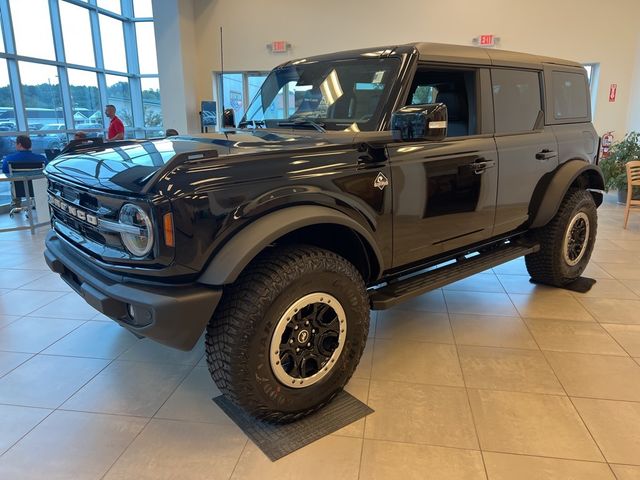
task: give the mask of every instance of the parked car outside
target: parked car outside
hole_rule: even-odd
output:
[[[48,149],[55,150],[61,150],[67,142],[66,125],[62,123],[52,123],[48,124],[45,124],[38,130],[29,134],[32,142],[32,150],[38,153],[44,153],[44,151]],[[59,133],[53,133],[56,131],[63,131]]]

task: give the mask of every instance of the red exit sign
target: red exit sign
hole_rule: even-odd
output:
[[[271,44],[271,51],[274,53],[284,53],[287,51],[288,45],[287,41],[273,41]]]
[[[480,35],[479,38],[479,45],[482,46],[495,46],[495,39],[494,35]]]

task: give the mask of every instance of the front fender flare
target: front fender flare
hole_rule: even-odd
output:
[[[306,205],[285,208],[269,214],[253,222],[238,232],[218,252],[198,280],[199,283],[211,285],[221,285],[233,283],[248,264],[266,247],[284,235],[307,226],[322,224],[331,224],[345,226],[358,233],[374,253],[381,269],[384,267],[383,258],[371,233],[356,221],[345,214],[327,207],[314,205]]]
[[[596,191],[596,204],[599,206],[602,202],[602,192],[604,189],[604,179],[601,170],[595,165],[579,160],[570,160],[559,167],[548,182],[541,195],[537,210],[535,212],[535,216],[530,226],[532,228],[538,228],[547,224],[556,214],[564,198],[570,187],[579,176],[586,175],[588,189]]]

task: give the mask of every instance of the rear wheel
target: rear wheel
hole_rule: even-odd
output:
[[[222,301],[207,328],[206,345],[208,366],[216,385],[233,402],[255,417],[272,421],[291,421],[312,412],[327,403],[347,382],[358,364],[367,338],[369,318],[368,298],[363,280],[353,265],[337,254],[315,247],[299,246],[273,249],[253,262],[224,294]]]
[[[540,245],[540,251],[526,256],[525,260],[528,271],[534,281],[556,286],[563,286],[579,278],[587,266],[594,246],[597,228],[597,215],[596,206],[591,194],[584,190],[573,189],[568,192],[555,217],[545,226],[534,232]]]

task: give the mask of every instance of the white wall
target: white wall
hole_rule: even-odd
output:
[[[631,127],[640,129],[640,92],[632,95],[633,90],[640,91],[640,0],[611,0],[606,3],[596,0],[488,0],[481,2],[466,0],[450,0],[446,2],[430,0],[313,0],[193,0],[196,74],[193,97],[196,102],[212,98],[212,71],[220,70],[219,26],[224,28],[225,70],[267,70],[288,59],[346,49],[420,41],[429,41],[467,45],[479,34],[491,33],[501,38],[500,48],[565,58],[585,63],[596,62],[601,64],[594,123],[599,132],[614,130],[618,139]],[[288,54],[271,54],[265,46],[274,40],[286,40],[294,46]],[[607,102],[610,83],[618,84],[618,97],[615,103]]]
[[[196,87],[197,83],[198,67],[196,39],[194,28],[194,5],[193,0],[153,0],[154,18],[154,27],[158,57],[158,66],[162,106],[165,128],[175,128],[181,133],[194,133],[199,131],[199,121],[198,117],[199,103]]]
[[[627,131],[640,131],[640,35],[637,35],[636,46],[635,66],[631,83],[632,87],[631,91],[628,116]]]

